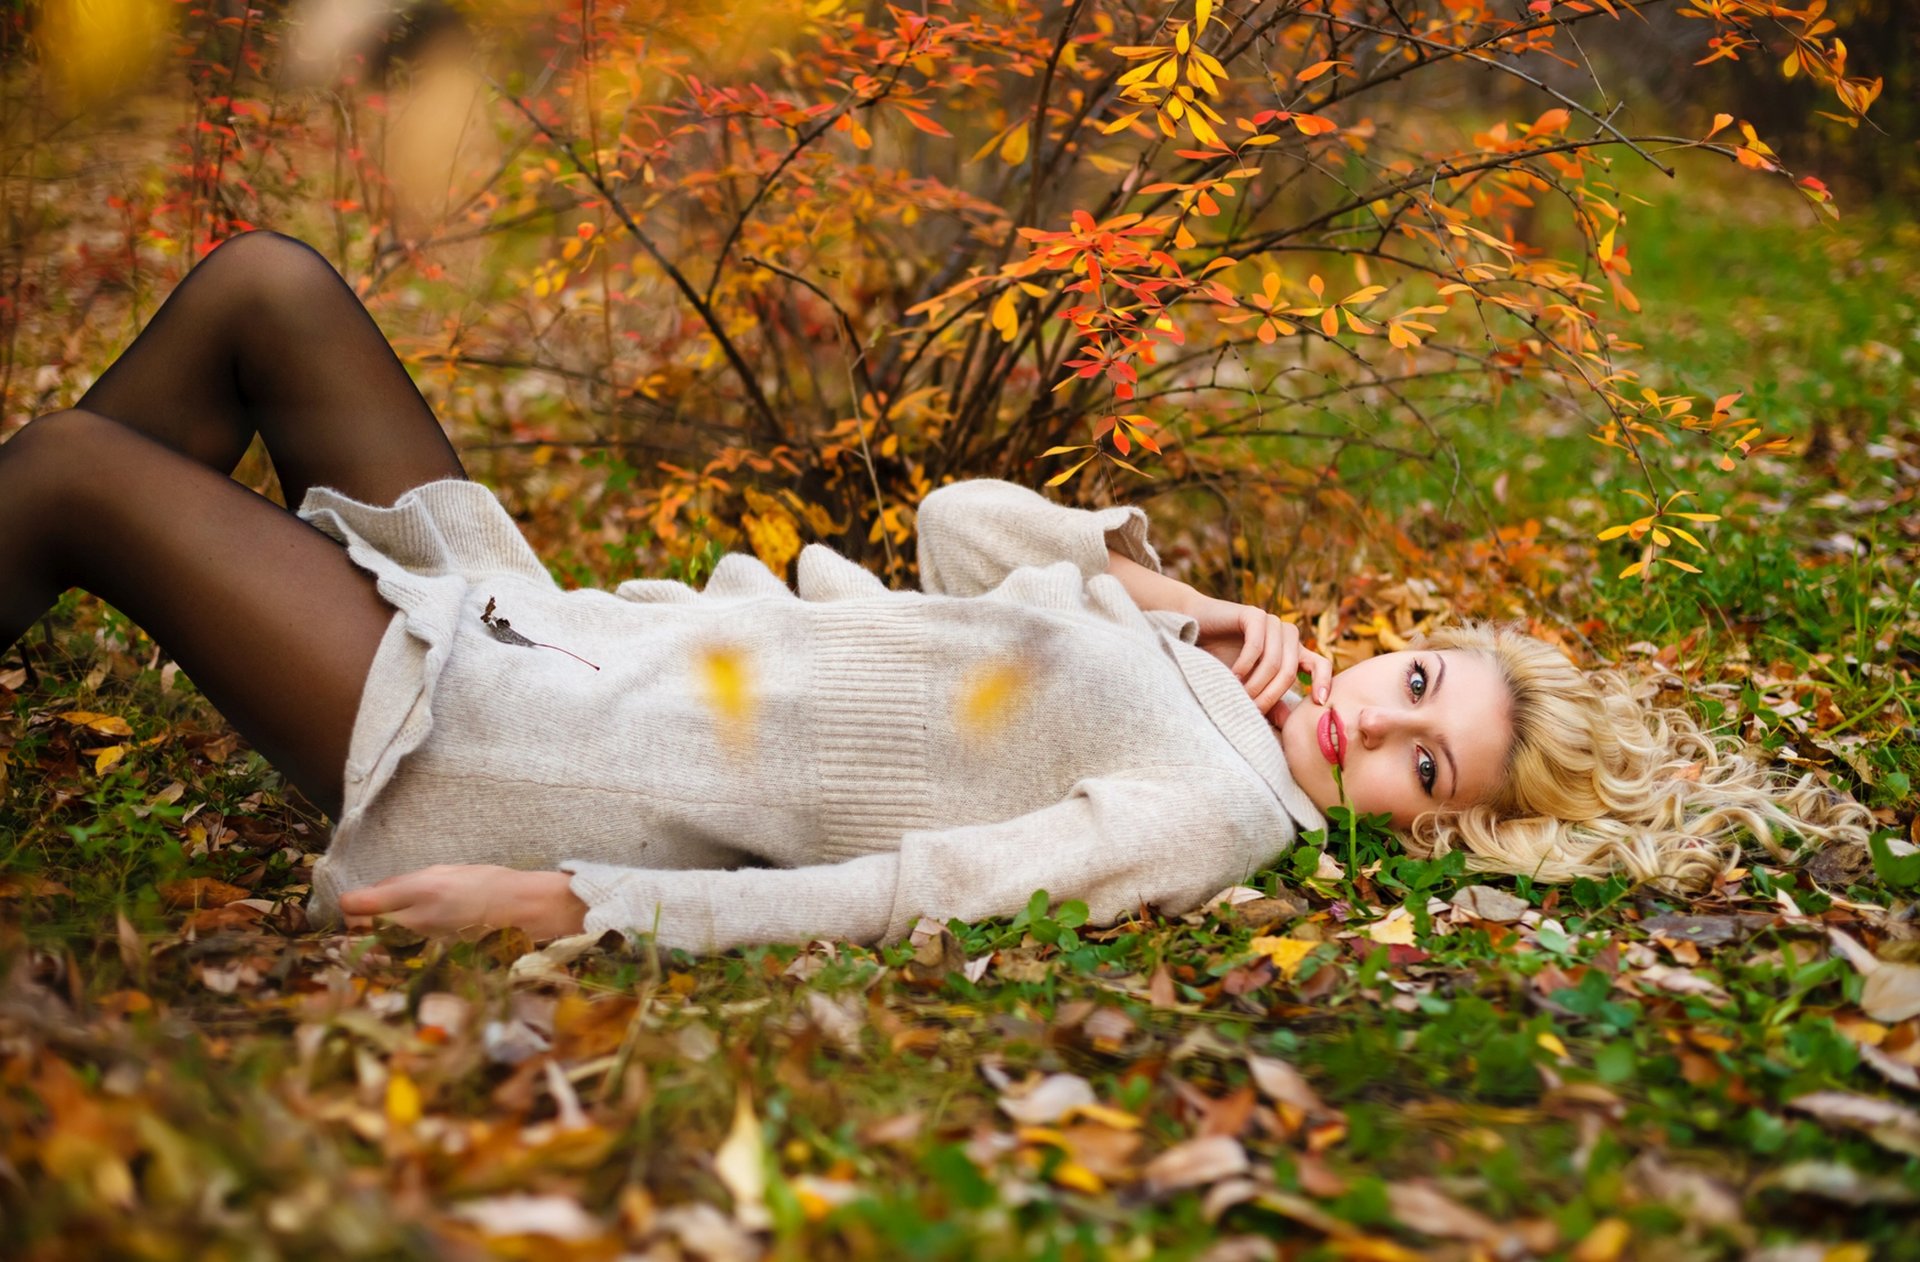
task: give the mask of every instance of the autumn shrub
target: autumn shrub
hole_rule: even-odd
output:
[[[1830,194],[1744,120],[1702,104],[1696,129],[1635,128],[1582,48],[1581,32],[1667,9],[1694,35],[1693,62],[1735,62],[1768,76],[1781,46],[1838,116],[1858,121],[1880,92],[1821,9],[1762,1],[1196,0],[1142,7],[1105,0],[895,5],[828,0],[438,5],[392,20],[376,5],[184,8],[132,0],[62,1],[8,27],[10,150],[56,143],[60,130],[164,118],[165,146],[99,208],[103,243],[85,259],[106,295],[156,293],[222,237],[261,225],[309,236],[353,279],[470,446],[589,458],[599,481],[566,503],[611,550],[695,572],[716,547],[743,544],[783,572],[805,541],[828,540],[904,580],[915,503],[954,476],[1003,475],[1087,499],[1191,491],[1221,505],[1242,536],[1294,505],[1340,503],[1350,454],[1448,464],[1454,417],[1517,391],[1583,419],[1606,478],[1639,483],[1595,531],[1639,545],[1628,573],[1695,569],[1717,480],[1784,442],[1729,389],[1701,397],[1643,377],[1634,355],[1633,241],[1641,210],[1620,188],[1621,163],[1670,171],[1725,161],[1803,194],[1811,221],[1837,213]],[[78,381],[27,383],[9,358],[5,385],[13,424]],[[120,339],[80,328],[75,359],[104,360]],[[14,267],[8,345],[31,297]],[[112,40],[75,15],[125,12]]]

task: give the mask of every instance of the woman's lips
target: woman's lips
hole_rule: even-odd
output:
[[[1323,712],[1317,728],[1319,746],[1324,757],[1336,766],[1344,766],[1345,733],[1343,725],[1336,711],[1330,707]]]

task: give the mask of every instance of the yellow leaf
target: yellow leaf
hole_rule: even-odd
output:
[[[1564,1044],[1556,1035],[1548,1031],[1543,1031],[1536,1036],[1537,1044],[1561,1060],[1571,1059]]]
[[[1630,1227],[1624,1219],[1610,1216],[1596,1225],[1574,1248],[1569,1255],[1573,1262],[1614,1262],[1622,1256],[1631,1237]]]
[[[1598,244],[1598,257],[1602,263],[1610,262],[1614,255],[1617,224],[1609,227]]]
[[[1091,1121],[1119,1130],[1136,1130],[1144,1124],[1140,1118],[1115,1107],[1096,1103],[1075,1104],[1068,1110],[1067,1116]]]
[[[103,773],[123,759],[131,747],[125,744],[117,744],[112,746],[86,751],[95,755],[94,768],[97,775]]]
[[[395,1128],[409,1128],[419,1121],[422,1115],[422,1102],[418,1088],[404,1072],[394,1071],[388,1077],[385,1095],[385,1111],[389,1125]]]
[[[784,577],[788,565],[801,550],[802,546],[793,517],[782,510],[766,514],[742,514],[742,523],[746,530],[749,543],[758,559],[776,574]]]
[[[1054,1169],[1052,1177],[1056,1184],[1093,1195],[1103,1194],[1106,1189],[1104,1182],[1094,1173],[1086,1167],[1069,1159],[1060,1162]]]
[[[1403,906],[1394,909],[1387,917],[1368,926],[1366,932],[1371,940],[1385,944],[1412,945],[1415,937],[1415,925],[1412,917]]]
[[[1646,568],[1647,562],[1643,560],[1633,563],[1621,571],[1618,577],[1622,579],[1628,578],[1638,574]]]
[[[1712,127],[1704,138],[1710,138],[1733,122],[1733,115],[1725,113],[1717,113],[1714,117]]]
[[[1003,342],[1012,342],[1018,334],[1019,324],[1017,309],[1017,290],[1010,288],[1002,293],[993,306],[991,314],[991,324],[1001,335]]]
[[[1214,6],[1214,0],[1196,0],[1196,14],[1195,23],[1196,33],[1203,33],[1210,19]]]
[[[1106,123],[1097,124],[1100,131],[1106,135],[1112,135],[1130,126],[1139,116],[1141,111],[1135,110]]]
[[[1290,937],[1261,936],[1253,939],[1248,946],[1256,953],[1264,955],[1272,961],[1279,972],[1288,979],[1294,978],[1298,972],[1302,962],[1318,944],[1314,942]]]
[[[732,1195],[736,1220],[749,1230],[759,1230],[771,1225],[772,1220],[765,1203],[766,1175],[766,1154],[759,1124],[753,1111],[749,1091],[743,1086],[738,1090],[734,1119],[728,1134],[716,1152],[713,1161],[714,1172]]]
[[[1029,125],[1023,122],[1007,136],[1000,148],[999,152],[1001,159],[1010,165],[1018,165],[1027,158],[1030,143]]]
[[[124,718],[87,711],[72,711],[60,714],[62,719],[107,736],[132,736],[132,729]]]
[[[1050,487],[1061,485],[1094,458],[1089,456],[1062,472],[1049,479],[1044,485]],[[1069,377],[1069,381],[1074,379]]]
[[[1689,573],[1697,574],[1702,573],[1696,566],[1669,556],[1660,558],[1664,563]]]
[[[1633,528],[1629,525],[1615,525],[1600,532],[1597,537],[1599,541],[1609,541],[1629,533]]]

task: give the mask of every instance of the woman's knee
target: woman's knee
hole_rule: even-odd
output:
[[[127,427],[109,418],[87,410],[75,408],[44,414],[32,420],[0,447],[0,467],[23,479],[23,485],[9,488],[14,494],[35,488],[56,488],[83,479],[86,472],[95,466],[104,449],[130,433]]]
[[[207,255],[195,270],[207,269],[221,280],[223,287],[231,286],[239,308],[248,319],[292,317],[305,312],[318,294],[331,294],[344,286],[344,281],[325,257],[302,240],[269,230],[255,230],[229,238]]]

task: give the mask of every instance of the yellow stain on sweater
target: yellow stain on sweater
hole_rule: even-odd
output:
[[[714,713],[724,743],[738,747],[751,740],[754,702],[750,668],[743,653],[729,646],[709,646],[697,658],[696,670],[705,700]]]
[[[970,672],[962,681],[956,699],[955,715],[961,729],[975,735],[990,735],[1004,726],[1021,703],[1026,691],[1026,672],[1013,662],[988,662]]]

